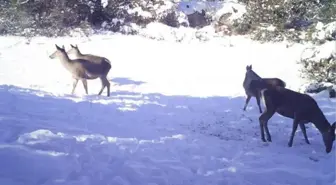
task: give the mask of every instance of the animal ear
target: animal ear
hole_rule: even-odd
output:
[[[248,67],[251,69],[252,69],[252,64]]]
[[[66,49],[65,48],[63,44],[62,49]]]
[[[75,46],[71,44],[70,45],[73,49]]]
[[[331,125],[331,131],[335,131],[336,121]]]
[[[76,48],[78,48],[78,45],[76,43]]]
[[[56,44],[55,43],[56,49],[60,49],[60,47]]]

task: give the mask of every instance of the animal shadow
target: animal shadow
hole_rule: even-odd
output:
[[[114,78],[110,80],[117,85],[141,85],[147,83],[143,81],[138,81],[132,80],[128,78],[122,77],[116,77],[118,78]]]

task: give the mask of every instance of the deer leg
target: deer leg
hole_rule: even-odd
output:
[[[107,88],[107,95],[109,98],[110,94],[110,83],[105,76],[105,84]]]
[[[98,95],[102,95],[101,94],[106,86],[107,86],[106,81],[107,81],[106,77],[100,77],[101,82],[102,86],[100,91],[99,91]]]
[[[310,143],[307,136],[305,124],[303,123],[301,123],[299,124],[302,132],[304,136],[305,141],[307,144],[311,144]]]
[[[251,98],[250,94],[249,96],[248,94],[247,96],[243,110],[246,111],[247,106]]]
[[[267,141],[272,142],[270,133],[268,127],[268,122],[265,122],[264,125],[264,127],[266,134]]]
[[[86,94],[88,94],[87,80],[85,79],[83,79],[81,80],[85,90]]]
[[[292,130],[289,142],[288,141],[288,146],[291,147],[292,147],[294,136],[296,131],[299,124],[299,123],[296,118],[294,118]]]
[[[73,84],[73,88],[71,92],[71,94],[74,94],[74,92],[78,82],[78,79],[74,79]]]
[[[100,95],[105,87],[107,88],[107,95],[109,98],[110,94],[110,84],[106,77],[102,77],[101,79],[102,83],[102,88],[100,92],[99,91],[99,95]]]
[[[260,104],[260,97],[261,97],[259,92],[257,93],[256,94],[256,98],[257,104],[259,108],[259,112],[262,113],[262,110]]]
[[[259,121],[260,125],[261,139],[263,142],[266,142],[264,132],[264,122],[263,121]]]
[[[268,120],[274,115],[275,111],[266,109],[266,111],[260,115],[262,116],[259,117],[260,129],[261,133],[261,137],[262,141],[266,142],[264,132],[265,129],[266,133],[267,141],[271,142],[271,138],[268,128]]]

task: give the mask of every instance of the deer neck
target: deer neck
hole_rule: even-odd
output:
[[[323,133],[328,132],[330,125],[328,121],[320,109],[319,112],[312,121],[312,122],[319,131],[319,132],[323,134]]]
[[[252,80],[258,80],[262,78],[260,77],[255,73],[252,71],[248,71],[247,73],[246,71],[245,78],[243,84],[245,88],[249,88],[250,84]]]
[[[75,56],[79,58],[84,56],[79,50],[76,54],[77,55]]]
[[[249,85],[249,84],[251,81],[250,77],[249,79],[247,74],[246,73],[243,84],[245,85],[243,86],[248,85]]]
[[[60,56],[59,57],[59,58],[62,64],[66,67],[68,67],[71,63],[72,62],[68,56],[69,55],[63,54]]]
[[[250,79],[255,79],[253,80],[257,79],[261,79],[261,77],[253,71],[252,70],[247,73],[249,74],[247,74]]]

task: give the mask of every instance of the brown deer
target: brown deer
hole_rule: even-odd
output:
[[[325,150],[328,154],[331,151],[333,143],[335,139],[335,127],[336,121],[331,126],[330,124],[316,102],[311,96],[297,92],[293,91],[289,89],[277,86],[272,86],[268,84],[261,80],[253,80],[250,87],[258,89],[261,91],[263,101],[266,107],[265,111],[260,115],[259,119],[261,135],[261,140],[266,142],[264,134],[265,129],[267,141],[271,142],[271,137],[268,128],[267,124],[269,119],[276,113],[277,113],[285,117],[293,119],[293,125],[291,135],[288,144],[289,147],[292,147],[293,141],[294,136],[298,126],[300,126],[306,143],[310,145],[306,132],[305,124],[309,123],[309,122],[313,123],[322,135],[323,141],[325,146]]]
[[[70,54],[74,55],[76,59],[83,59],[91,62],[100,67],[101,71],[101,77],[100,77],[102,85],[102,88],[98,94],[101,94],[104,89],[104,87],[107,87],[108,95],[109,97],[110,91],[110,84],[108,80],[107,81],[107,76],[111,68],[111,63],[107,58],[89,54],[82,54],[79,49],[77,45],[73,46],[75,45],[70,44],[71,48],[71,49],[66,52],[69,54]]]
[[[86,94],[88,94],[87,81],[93,79],[100,78],[102,82],[102,87],[98,95],[102,95],[101,94],[106,85],[107,89],[107,96],[111,95],[110,94],[110,84],[107,79],[106,76],[107,72],[109,69],[108,65],[107,67],[98,63],[94,63],[91,61],[83,59],[73,59],[73,60],[68,57],[68,55],[65,50],[64,45],[62,48],[56,45],[56,51],[48,57],[52,58],[53,60],[56,56],[57,57],[65,68],[67,70],[72,74],[74,80],[73,84],[73,88],[71,92],[71,94],[73,94],[79,80],[81,80],[83,84]]]
[[[267,84],[274,86],[278,86],[285,87],[286,85],[286,83],[280,79],[278,78],[262,78],[252,70],[252,65],[247,65],[246,68],[245,78],[243,82],[243,87],[245,91],[246,96],[247,95],[245,103],[243,110],[246,111],[247,106],[251,98],[251,97],[255,97],[259,108],[259,112],[262,113],[262,110],[260,104],[260,92],[258,89],[252,88],[251,88],[250,84],[252,80],[261,80],[265,82]]]

